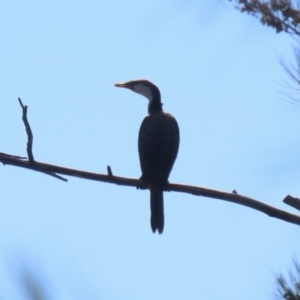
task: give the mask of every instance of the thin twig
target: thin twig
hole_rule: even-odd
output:
[[[113,174],[110,166],[108,164],[107,168],[108,176],[111,177],[113,176]]]
[[[21,98],[18,98],[18,100],[22,108],[23,113],[22,115],[22,119],[24,123],[26,129],[27,137],[28,135],[27,149],[28,159],[29,163],[33,164],[35,163],[32,150],[33,142],[33,136],[31,128],[27,118],[27,110],[28,106],[24,106],[21,100]],[[46,171],[41,171],[43,170],[39,171],[42,172],[46,174],[54,177],[63,181],[68,181],[68,180],[52,172]]]
[[[52,172],[42,171],[41,172],[43,173],[58,179],[63,181],[65,182],[69,181],[67,179]]]
[[[26,105],[24,106],[21,100],[21,98],[18,98],[18,100],[22,108],[23,113],[22,115],[22,119],[24,123],[26,129],[27,137],[28,135],[27,149],[28,159],[30,163],[33,163],[34,161],[33,153],[32,152],[33,140],[33,136],[29,123],[27,119],[27,109],[28,107]]]
[[[24,160],[28,158],[26,157],[17,156],[13,155],[7,154],[0,152],[0,155],[6,156],[12,158],[20,159]]]

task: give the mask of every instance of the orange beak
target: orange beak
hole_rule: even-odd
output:
[[[119,83],[115,84],[116,87],[120,87],[125,88],[132,90],[132,88],[129,84],[125,83]]]

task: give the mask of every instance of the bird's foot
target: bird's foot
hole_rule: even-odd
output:
[[[138,186],[135,188],[143,190],[149,189],[148,188],[146,184],[146,182],[143,176],[144,175],[142,175],[139,180],[145,185],[143,186]]]
[[[166,181],[163,185],[163,190],[169,192],[171,191],[167,188],[166,187],[168,186],[169,182],[167,179]]]

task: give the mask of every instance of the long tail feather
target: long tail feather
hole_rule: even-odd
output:
[[[151,227],[154,234],[157,229],[159,234],[162,234],[164,227],[164,214],[163,195],[163,191],[158,189],[153,189],[150,193],[150,198],[151,218]]]

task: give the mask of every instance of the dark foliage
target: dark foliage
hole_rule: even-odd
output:
[[[277,34],[278,33],[283,31],[291,34],[300,35],[300,20],[299,3],[297,6],[292,0],[272,0],[268,1],[252,0],[236,0],[237,4],[237,8],[242,12],[246,12],[259,18],[262,24],[272,27],[276,30]]]
[[[281,274],[277,276],[276,281],[277,288],[276,290],[275,299],[280,300],[284,299],[285,300],[300,300],[300,264],[296,261],[294,259],[294,271],[290,271],[289,273],[289,277],[288,279]]]

